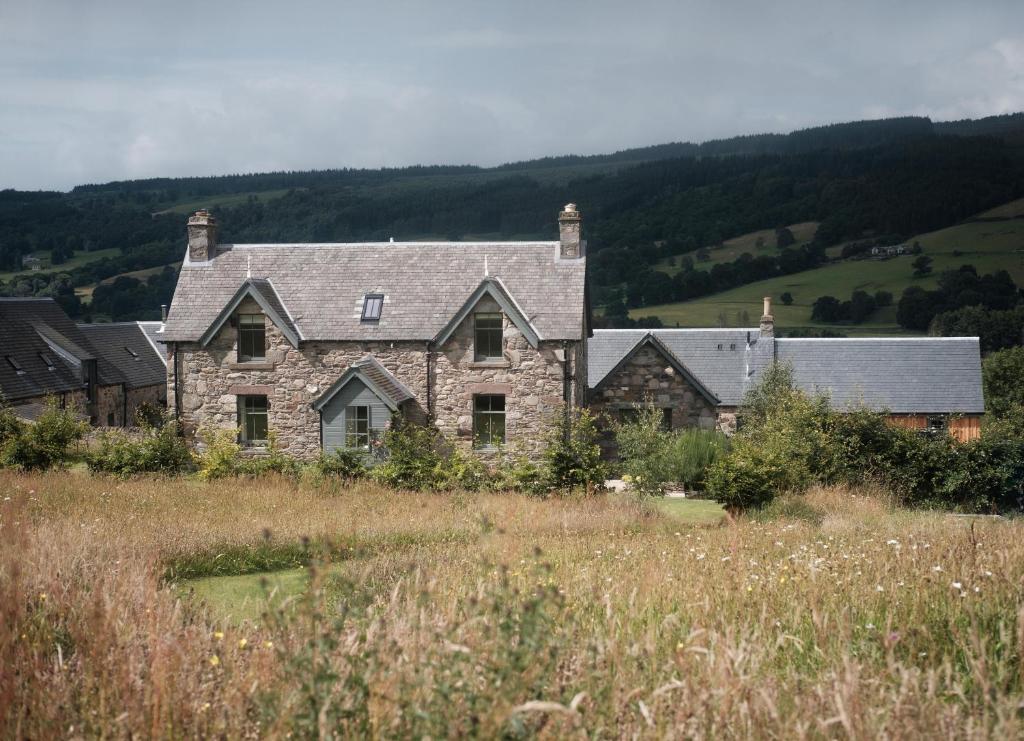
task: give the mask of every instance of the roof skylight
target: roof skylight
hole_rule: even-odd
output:
[[[127,346],[123,347],[133,358],[137,360],[139,359],[139,355],[136,351],[131,348]]]
[[[378,321],[381,317],[383,302],[384,298],[383,294],[365,294],[361,320],[364,321]]]
[[[23,375],[25,371],[18,360],[12,356],[8,355],[6,359],[9,365],[15,370],[18,375]]]
[[[40,359],[46,364],[49,371],[55,370],[55,364],[52,358],[48,353],[44,352],[40,352],[39,355]]]

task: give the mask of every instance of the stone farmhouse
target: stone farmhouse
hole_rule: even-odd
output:
[[[765,298],[760,327],[747,329],[596,330],[588,343],[588,397],[591,408],[610,417],[630,413],[638,403],[650,403],[664,410],[666,425],[673,428],[697,426],[735,432],[738,407],[745,393],[771,363],[780,362],[792,367],[796,385],[809,394],[827,394],[835,409],[868,408],[888,412],[892,423],[924,431],[947,429],[961,441],[980,435],[980,419],[984,412],[979,338],[777,338],[770,298]]]
[[[273,429],[278,447],[289,454],[306,459],[340,447],[367,448],[398,414],[414,423],[430,422],[459,445],[490,451],[502,445],[532,454],[540,449],[544,428],[559,409],[581,407],[586,396],[586,340],[590,334],[585,287],[585,246],[580,237],[580,215],[572,203],[559,214],[560,240],[539,242],[397,242],[338,244],[221,244],[215,218],[202,210],[188,220],[188,247],[162,337],[169,347],[168,388],[170,403],[187,434],[213,427],[239,428],[242,443],[259,451]]]
[[[802,389],[827,393],[838,407],[866,406],[890,411],[896,423],[926,430],[948,425],[959,438],[974,437],[983,407],[978,339],[793,339],[777,337],[768,298],[759,327],[748,329],[590,330],[586,284],[586,252],[579,210],[571,203],[559,215],[559,240],[547,242],[391,242],[334,244],[220,244],[216,219],[203,210],[188,219],[188,248],[161,339],[167,344],[168,402],[188,435],[210,428],[238,429],[240,441],[254,453],[265,449],[271,429],[281,450],[305,459],[340,448],[368,449],[397,415],[412,422],[432,424],[458,445],[487,453],[503,446],[535,455],[542,447],[544,429],[563,410],[588,406],[606,418],[627,415],[640,403],[650,402],[664,409],[665,423],[673,428],[696,426],[734,432],[742,396],[773,361],[790,363]]]
[[[160,327],[160,322],[133,322],[106,324],[76,324],[52,298],[0,298],[0,395],[21,419],[32,421],[42,412],[47,397],[55,397],[63,408],[72,404],[97,427],[134,425],[135,414],[142,403],[163,407],[166,403],[166,363],[163,352],[153,338]]]

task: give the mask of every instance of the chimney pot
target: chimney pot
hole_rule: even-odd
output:
[[[585,244],[581,239],[581,216],[575,203],[570,203],[565,205],[559,216],[559,230],[560,242],[559,255],[561,259],[572,259],[582,257],[584,253]]]
[[[204,262],[213,258],[217,243],[217,221],[206,209],[201,209],[188,219],[187,227],[189,260],[195,262]]]

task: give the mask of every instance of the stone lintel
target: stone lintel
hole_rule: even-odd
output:
[[[233,395],[270,395],[274,392],[274,387],[267,385],[247,385],[238,384],[230,386],[227,393]]]
[[[466,385],[466,392],[471,395],[488,394],[500,394],[508,396],[512,394],[512,388],[511,384],[503,383],[472,383]]]

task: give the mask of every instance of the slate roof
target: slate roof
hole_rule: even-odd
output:
[[[747,387],[756,380],[769,355],[770,342],[763,345],[757,328],[749,329],[721,329],[595,330],[588,343],[588,385],[593,389],[649,333],[670,349],[677,359],[725,406],[733,406],[740,403]],[[748,338],[758,341],[754,349],[746,353]]]
[[[386,243],[219,245],[212,260],[195,264],[186,259],[181,269],[163,337],[168,341],[196,341],[203,335],[248,277],[270,280],[281,303],[303,340],[430,340],[439,334],[488,275],[500,281],[543,340],[581,339],[583,335],[585,259],[558,259],[558,242],[402,242]],[[382,293],[385,297],[380,321],[361,322],[362,299],[366,293]]]
[[[312,405],[315,410],[321,409],[351,381],[357,379],[367,382],[371,388],[391,409],[396,410],[404,402],[414,398],[414,394],[371,355],[367,355],[351,365],[341,377],[326,390]]]
[[[83,389],[82,361],[96,360],[98,385],[126,384],[129,388],[166,383],[166,369],[160,356],[137,323],[98,325],[76,324],[52,298],[0,298],[0,391],[10,401]],[[124,346],[130,347],[139,354],[139,360],[133,359]],[[22,371],[20,373],[7,359],[12,357]]]
[[[829,393],[833,406],[840,408],[861,406],[901,413],[956,413],[979,414],[984,412],[979,338],[855,338],[825,339],[781,338],[776,341],[777,360],[792,364],[796,384],[805,391]]]
[[[168,355],[167,350],[167,346],[163,339],[163,323],[156,321],[139,321],[138,324],[158,353],[166,366]]]
[[[8,401],[81,389],[84,385],[80,361],[92,359],[94,354],[87,350],[87,341],[75,324],[55,301],[49,298],[0,298],[0,390]],[[117,371],[106,363],[98,360],[97,364],[98,380],[101,384],[116,382]],[[8,359],[12,358],[22,368],[19,373]],[[49,366],[43,355],[53,363]]]
[[[861,406],[898,413],[984,413],[979,339],[975,338],[839,338],[833,339],[761,338],[757,329],[595,330],[588,344],[588,385],[593,388],[648,334],[658,338],[725,407],[739,405],[747,388],[758,379],[773,357],[792,366],[796,385],[808,393],[828,393],[835,408]],[[747,336],[755,342],[747,353]]]
[[[78,325],[97,357],[105,359],[112,367],[116,368],[126,388],[137,388],[146,386],[166,384],[166,366],[164,360],[148,338],[142,327],[137,322],[122,322],[124,323],[84,324]]]

